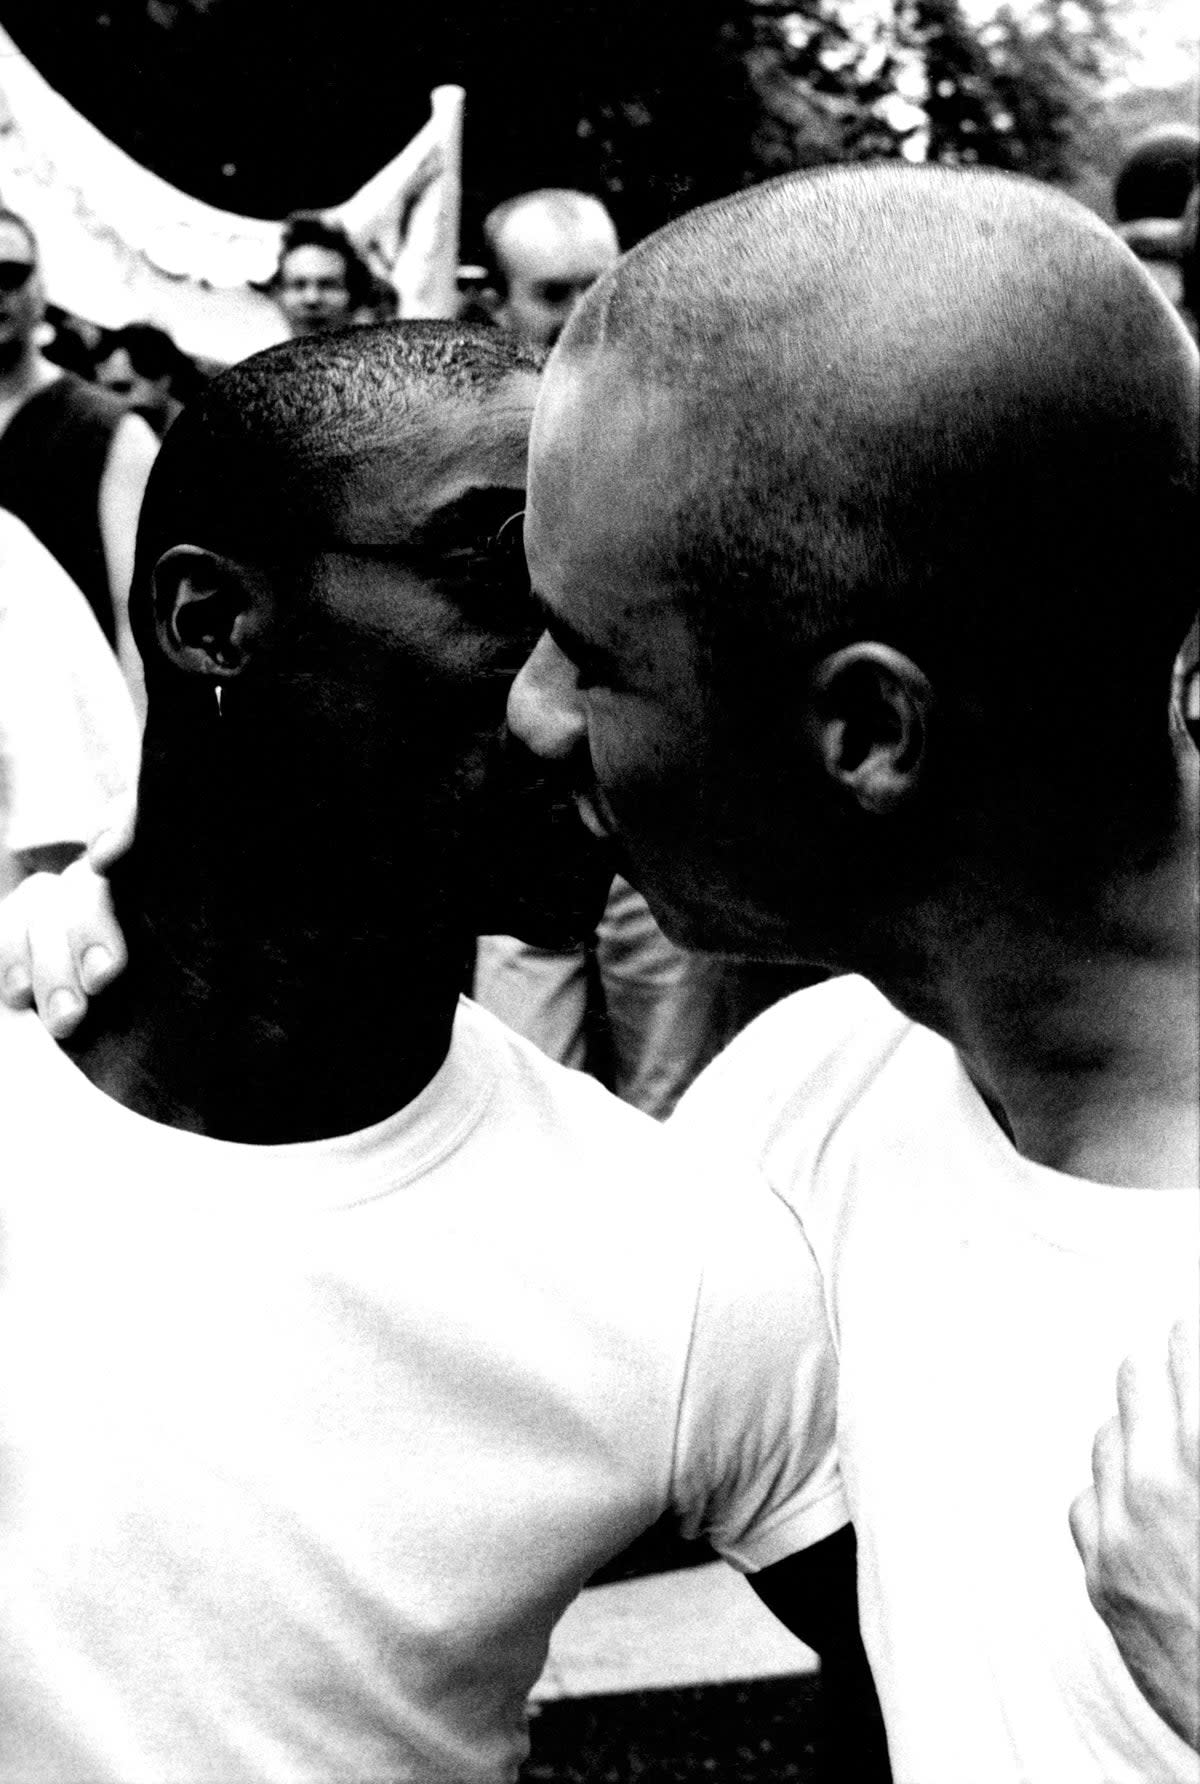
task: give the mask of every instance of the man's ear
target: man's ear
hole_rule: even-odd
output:
[[[178,667],[191,674],[227,680],[242,673],[268,634],[274,617],[274,595],[263,573],[228,557],[195,546],[181,545],[170,548],[159,560],[153,572],[153,597],[157,640],[162,653]]]
[[[885,814],[898,810],[914,793],[926,763],[934,698],[928,678],[906,655],[885,644],[867,642],[850,645],[821,660],[813,674],[812,734],[825,771],[867,813]]]

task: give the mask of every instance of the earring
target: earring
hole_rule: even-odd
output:
[[[218,721],[222,716],[222,685],[218,682],[215,687],[215,694],[216,706]]]

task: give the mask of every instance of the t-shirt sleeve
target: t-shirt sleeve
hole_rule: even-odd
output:
[[[833,1533],[848,1521],[836,1456],[836,1364],[817,1268],[798,1220],[756,1175],[730,1213],[727,1201],[713,1215],[707,1235],[679,1414],[673,1469],[673,1504],[685,1536],[704,1536],[739,1570],[750,1573],[771,1565]]]
[[[5,581],[0,606],[0,736],[7,808],[5,844],[13,851],[51,843],[87,841],[102,821],[108,800],[130,788],[136,782],[138,751],[137,722],[116,661],[82,595],[41,543],[10,515],[0,516],[0,557]]]

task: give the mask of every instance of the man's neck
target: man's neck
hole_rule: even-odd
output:
[[[397,901],[386,910],[355,879],[352,864],[343,862],[341,874],[305,872],[305,862],[282,857],[267,871],[253,846],[238,852],[229,836],[221,840],[237,872],[213,872],[211,848],[174,848],[178,840],[155,834],[152,859],[145,832],[115,884],[118,913],[129,944],[130,965],[122,979],[96,1006],[68,1049],[91,1082],[137,1113],[176,1127],[228,1140],[272,1145],[326,1138],[362,1129],[393,1114],[424,1090],[446,1057],[463,973],[462,953],[455,940]]]
[[[906,922],[903,949],[870,973],[896,1005],[953,1041],[981,1093],[1024,1156],[1075,1177],[1131,1187],[1170,1187],[1195,1183],[1200,1144],[1197,959],[1197,760],[1184,762],[1183,790],[1174,828],[1157,850],[1112,866],[1108,874],[1056,903],[1030,891],[1028,878],[995,854],[959,878],[952,898],[938,897]]]

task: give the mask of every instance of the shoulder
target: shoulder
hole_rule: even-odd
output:
[[[856,975],[840,976],[786,997],[753,1021],[696,1080],[679,1104],[672,1124],[700,1136],[719,1118],[735,1117],[739,1111],[762,1122],[799,1104],[837,1105],[855,1093],[881,1066],[913,1025],[869,981]]]
[[[42,556],[49,555],[25,522],[7,508],[0,507],[0,565],[6,572],[22,570],[29,564],[39,562]]]
[[[793,994],[761,1015],[702,1073],[680,1103],[671,1124],[710,1154],[759,1167],[773,1187],[790,1201],[796,1185],[811,1178],[825,1146],[915,1027],[867,979],[845,975]]]
[[[640,1241],[656,1234],[677,1257],[690,1250],[694,1263],[712,1246],[713,1236],[735,1224],[744,1231],[775,1222],[770,1193],[753,1167],[710,1158],[683,1127],[660,1123],[619,1100],[588,1074],[563,1067],[470,1000],[462,999],[457,1031],[487,1058],[495,1086],[489,1121],[489,1143],[496,1149],[519,1148],[526,1178],[546,1175],[557,1201],[593,1207],[610,1226],[636,1220]]]
[[[81,454],[102,462],[126,417],[125,408],[107,393],[73,373],[64,371],[33,393],[21,407],[4,433],[11,453],[53,453],[58,461],[76,460]]]
[[[66,623],[71,624],[74,605],[86,607],[83,598],[59,562],[23,520],[9,510],[0,508],[0,618],[19,616],[51,635],[66,611]]]
[[[125,419],[126,413],[123,406],[105,391],[69,371],[64,371],[54,382],[46,386],[41,395],[41,401],[73,419],[90,423],[108,433],[114,433]]]

